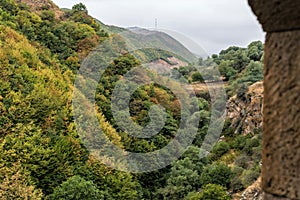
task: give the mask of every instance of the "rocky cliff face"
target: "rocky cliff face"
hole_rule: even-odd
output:
[[[236,95],[230,98],[227,104],[227,117],[232,121],[231,125],[234,129],[236,133],[246,134],[253,133],[258,129],[262,129],[262,115],[263,93],[263,82],[257,82],[249,87],[247,92],[244,94],[243,98],[238,98]]]

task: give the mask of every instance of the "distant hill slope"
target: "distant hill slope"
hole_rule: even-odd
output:
[[[188,61],[186,62],[192,63],[196,61],[197,59],[196,55],[191,52],[182,44],[171,36],[163,32],[149,30],[137,27],[131,27],[133,28],[128,28],[129,31],[123,34],[121,34],[126,36],[126,38],[130,38],[129,39],[132,44],[133,42],[136,47],[138,47],[142,48],[145,44],[154,48],[159,49],[173,53],[175,57],[183,59],[183,61]]]
[[[120,34],[124,36],[129,39],[130,42],[136,44],[134,45],[138,47],[142,47],[146,44],[151,45],[154,47],[159,48],[163,47],[163,49],[175,53],[177,58],[181,57],[181,60],[191,62],[197,60],[197,56],[193,53],[186,47],[180,42],[168,34],[164,32],[152,30],[144,29],[146,28],[134,27],[124,28],[116,26],[111,25],[107,25],[100,21],[101,20],[96,19],[96,21],[100,24],[102,29],[106,32],[110,34]]]
[[[144,49],[135,54],[139,59],[145,62],[149,62],[156,61],[162,58],[164,60],[168,63],[168,58],[175,57],[181,61],[190,63],[194,62],[198,60],[197,56],[177,40],[171,36],[164,32],[148,30],[143,28],[136,27],[124,28],[111,25],[107,25],[97,19],[95,19],[100,25],[102,30],[110,34],[119,34],[125,38],[128,44],[130,44],[132,49]],[[149,47],[151,47],[151,51]]]
[[[185,63],[190,63],[197,62],[198,59],[196,55],[193,53],[186,47],[177,40],[171,36],[164,32],[148,30],[143,28],[137,27],[124,28],[112,25],[108,25],[99,20],[95,18],[95,21],[101,26],[101,30],[111,35],[117,34],[122,36],[129,45],[129,49],[139,49],[139,51],[133,53],[140,61],[145,62],[154,62],[162,59],[170,65],[174,64],[168,61],[174,57],[181,61]],[[62,11],[69,11],[71,10],[63,7]],[[32,1],[30,0],[23,0],[26,1]],[[45,0],[43,1],[49,1]]]
[[[107,25],[100,21],[101,20],[95,19],[97,22],[98,23],[99,23],[102,29],[106,32],[110,34],[114,34],[119,33],[123,31],[127,31],[125,30],[127,29],[111,25]]]

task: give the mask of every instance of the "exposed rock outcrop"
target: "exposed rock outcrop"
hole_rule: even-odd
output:
[[[263,197],[261,187],[261,178],[260,176],[256,182],[255,182],[244,191],[241,196],[240,200],[262,200]]]
[[[236,95],[230,98],[227,104],[227,116],[231,121],[232,127],[236,132],[240,132],[243,134],[247,134],[252,133],[256,131],[256,129],[262,129],[262,113],[263,91],[263,82],[258,82],[248,87],[248,90],[244,96],[246,98],[240,99]]]
[[[171,71],[171,69],[183,67],[188,66],[188,63],[185,62],[180,60],[177,58],[173,57],[169,57],[168,60],[168,62],[162,59],[159,59],[148,64],[147,67],[149,67],[149,68],[157,71],[163,73],[170,73]]]

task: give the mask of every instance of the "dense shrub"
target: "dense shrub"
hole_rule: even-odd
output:
[[[204,80],[200,72],[195,72],[192,76],[192,81],[195,82],[199,82],[203,83],[204,81]]]
[[[82,178],[79,176],[73,176],[66,181],[61,184],[62,185],[58,187],[54,190],[53,194],[49,195],[47,199],[52,200],[56,200],[60,199],[67,200],[83,200],[81,199],[90,200],[100,200],[104,199],[104,194],[101,193],[91,181],[87,181]]]
[[[219,185],[213,184],[209,184],[202,188],[201,192],[197,193],[196,192],[192,193],[191,193],[184,199],[189,200],[229,200],[231,199],[229,194],[227,194],[226,190],[227,189]]]
[[[250,137],[248,136],[243,135],[239,135],[235,137],[230,143],[231,148],[233,148],[237,150],[241,150],[245,147],[247,139]]]
[[[243,154],[239,156],[238,156],[236,160],[235,161],[235,165],[242,168],[247,169],[247,168],[249,164],[249,162],[251,159],[252,158],[244,154]]]
[[[235,193],[241,191],[245,188],[242,182],[242,180],[237,177],[235,177],[232,179],[231,186],[231,190]]]
[[[231,168],[223,164],[218,164],[214,163],[214,164],[209,165],[204,168],[200,178],[200,181],[202,185],[212,184],[216,184],[221,185],[227,188],[231,187],[230,186],[231,181],[232,177],[232,173]]]
[[[213,148],[213,150],[211,152],[210,156],[209,156],[212,161],[215,161],[216,160],[229,151],[230,147],[228,143],[224,141],[217,143]]]
[[[243,149],[243,153],[244,151],[247,155],[251,156],[253,153],[253,148],[260,146],[260,140],[256,138],[252,138],[254,139],[249,139],[247,140],[244,148]]]
[[[260,172],[254,169],[248,169],[250,170],[245,170],[242,175],[241,178],[243,185],[246,187],[250,186],[251,184],[255,182],[260,175]]]

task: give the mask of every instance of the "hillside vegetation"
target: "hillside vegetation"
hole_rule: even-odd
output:
[[[207,90],[196,91],[197,98],[193,99],[191,106],[199,106],[199,125],[193,145],[176,161],[165,168],[150,173],[134,173],[124,172],[109,168],[93,156],[83,144],[82,139],[76,129],[72,104],[72,97],[76,75],[85,58],[100,44],[110,41],[111,49],[106,50],[107,54],[121,51],[121,56],[111,61],[98,83],[96,96],[96,111],[100,126],[104,131],[107,137],[124,150],[137,153],[152,152],[160,149],[168,144],[175,136],[180,125],[181,111],[179,100],[171,90],[158,84],[149,84],[139,88],[133,93],[129,103],[130,117],[137,125],[145,126],[150,122],[149,110],[154,105],[161,105],[166,111],[166,122],[162,129],[153,138],[143,139],[132,136],[118,127],[111,110],[111,97],[118,80],[122,79],[127,72],[144,62],[154,62],[160,59],[167,60],[175,56],[177,60],[182,58],[169,51],[146,50],[130,53],[124,46],[124,40],[116,32],[116,27],[102,25],[89,15],[86,7],[82,4],[74,5],[72,10],[60,10],[50,1],[40,2],[37,7],[28,0],[1,0],[0,5],[0,199],[144,199],[231,199],[231,194],[239,193],[256,181],[260,174],[261,148],[261,128],[259,124],[245,131],[245,116],[228,118],[222,133],[222,137],[207,157],[199,159],[199,152],[210,121],[211,111],[211,101]],[[253,111],[247,107],[253,105],[253,84],[262,80],[263,43],[254,41],[247,48],[231,47],[206,59],[200,59],[198,65],[206,70],[208,74],[200,74],[191,61],[183,60],[188,66],[170,69],[173,77],[179,72],[191,84],[205,83],[203,77],[208,77],[210,69],[218,68],[226,85],[228,99],[232,97],[228,104],[235,102],[248,113]],[[155,37],[168,38],[170,46],[175,44],[173,39],[160,33]],[[185,48],[180,47],[183,52],[189,54]],[[141,37],[136,33],[131,33],[136,37]],[[212,81],[217,77],[209,77]]]

